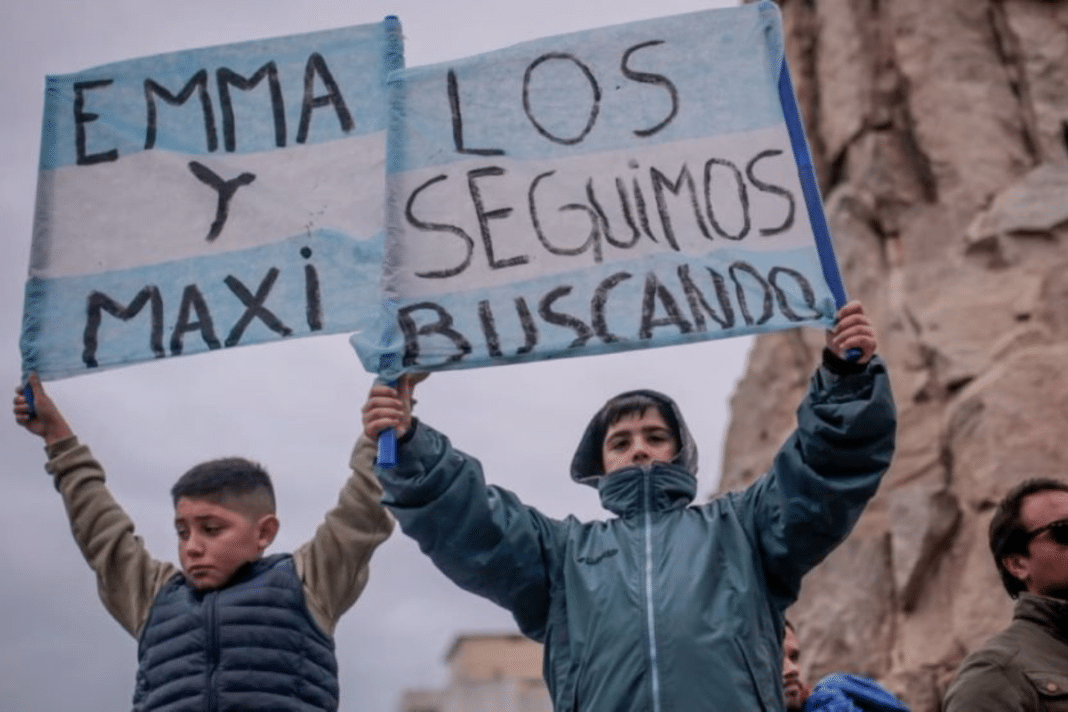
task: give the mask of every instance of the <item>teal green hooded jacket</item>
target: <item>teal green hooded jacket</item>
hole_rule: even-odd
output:
[[[681,452],[673,462],[626,468],[600,477],[596,416],[574,458],[573,478],[598,486],[603,506],[616,516],[605,521],[550,518],[523,504],[512,492],[486,484],[479,461],[453,448],[444,435],[417,421],[398,446],[398,466],[379,470],[386,504],[403,528],[442,571],[460,587],[489,599],[511,611],[522,633],[544,644],[544,676],[557,712],[753,712],[785,709],[781,684],[783,612],[797,598],[802,578],[848,535],[891,462],[897,421],[885,367],[876,357],[859,373],[837,376],[822,365],[813,376],[810,391],[798,410],[798,427],[778,453],[769,472],[747,488],[696,506],[696,447],[676,407]]]

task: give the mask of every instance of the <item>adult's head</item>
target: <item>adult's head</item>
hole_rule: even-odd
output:
[[[785,704],[787,712],[799,712],[803,710],[810,692],[809,687],[800,679],[800,649],[795,630],[790,622],[786,621],[785,633],[783,647],[783,670],[782,674]]]
[[[998,505],[989,527],[989,540],[990,548],[1003,583],[1010,596],[1015,598],[1023,591],[1068,600],[1068,483],[1050,478],[1039,478],[1025,481],[1010,490]]]
[[[646,465],[654,461],[671,462],[694,475],[697,469],[697,453],[696,446],[673,400],[663,394],[650,390],[636,390],[619,394],[605,403],[588,424],[572,462],[572,476],[577,481],[593,484],[602,476],[632,465]]]
[[[171,490],[175,511],[175,525],[179,541],[179,558],[184,572],[191,585],[202,590],[216,589],[227,585],[241,566],[260,557],[278,532],[279,523],[275,513],[274,491],[269,476],[260,465],[242,458],[223,458],[198,464],[180,477]]]

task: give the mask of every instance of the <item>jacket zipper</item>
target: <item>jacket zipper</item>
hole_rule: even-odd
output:
[[[651,676],[652,712],[660,712],[660,702],[657,645],[656,647],[653,599],[652,547],[651,494],[651,472],[646,470],[643,474],[643,487],[645,500],[644,515],[645,561],[645,583],[647,630],[649,638],[649,653]]]
[[[216,678],[220,654],[219,649],[220,645],[217,618],[217,592],[212,591],[205,595],[205,601],[207,605],[206,620],[208,648],[207,671],[207,712],[216,712],[218,708],[218,700]]]

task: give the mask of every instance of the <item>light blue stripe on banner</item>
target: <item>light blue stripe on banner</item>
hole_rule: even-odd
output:
[[[777,7],[770,1],[741,7],[698,12],[542,39],[457,61],[394,72],[389,81],[397,86],[394,110],[406,126],[402,156],[390,155],[390,170],[398,172],[471,158],[471,150],[487,155],[545,159],[594,153],[750,130],[781,124],[783,119],[775,82],[782,59],[781,20]]]
[[[385,129],[385,74],[399,64],[386,51],[396,47],[397,20],[384,22],[256,41],[169,53],[118,62],[66,75],[48,76],[46,83],[40,164],[42,170],[121,158],[153,147],[192,155],[262,152],[286,146],[326,142]],[[257,84],[242,90],[241,85],[251,83],[262,69]],[[155,133],[148,118],[155,112]]]
[[[30,280],[27,284],[24,335],[22,345],[24,371],[37,370],[45,378],[59,378],[152,359],[305,336],[354,331],[367,327],[378,316],[383,235],[361,242],[336,232],[321,231],[261,247],[118,272],[48,280]],[[35,328],[32,323],[49,326],[45,329]]]
[[[801,326],[829,327],[833,322],[834,298],[824,283],[818,259],[811,248],[764,253],[725,248],[702,256],[662,255],[502,286],[469,294],[448,294],[396,302],[400,331],[395,348],[405,350],[407,360],[397,368],[469,368],[562,357],[599,354],[760,333]],[[358,351],[366,369],[378,369],[377,354],[364,347]],[[366,340],[356,339],[361,346],[368,346]]]

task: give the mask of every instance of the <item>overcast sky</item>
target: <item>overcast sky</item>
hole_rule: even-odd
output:
[[[246,455],[265,464],[276,482],[282,530],[273,551],[291,550],[309,537],[347,475],[348,454],[360,428],[358,412],[371,382],[344,336],[327,336],[155,362],[46,384],[78,434],[108,469],[110,486],[156,558],[177,559],[168,490],[177,476],[199,461],[226,455]],[[0,265],[0,378],[11,395],[20,375],[18,343],[35,192],[44,78],[136,56],[370,22],[395,13],[403,24],[407,67],[459,58],[540,37],[736,3],[723,0],[540,0],[534,3],[470,0],[329,1],[227,0],[27,0],[6,3],[0,13],[0,125],[0,228],[6,249]],[[647,386],[676,396],[701,448],[700,498],[715,489],[731,394],[751,343],[749,337],[628,354],[439,374],[420,386],[418,415],[448,433],[457,446],[481,458],[490,481],[507,487],[551,516],[602,517],[595,490],[570,483],[567,469],[581,430],[602,401],[622,390]],[[59,497],[44,474],[41,441],[15,426],[9,408],[0,422],[0,437],[6,461],[0,537],[0,699],[9,710],[121,710],[129,707],[136,664],[136,643],[109,617],[97,598],[94,578],[72,542]],[[500,608],[455,588],[399,531],[377,551],[367,591],[337,627],[343,710],[393,711],[403,688],[439,687],[447,681],[442,655],[460,632],[514,631],[510,616]]]

